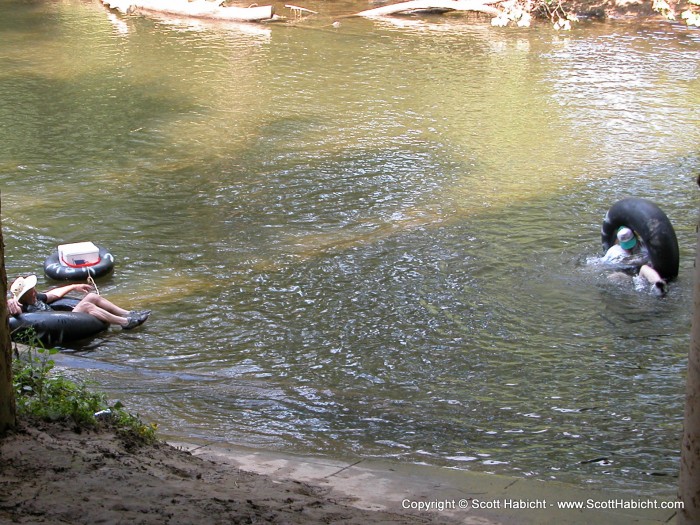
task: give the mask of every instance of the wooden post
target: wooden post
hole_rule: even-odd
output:
[[[683,432],[681,444],[681,457],[678,498],[683,502],[684,508],[679,510],[677,523],[684,525],[696,524],[700,523],[700,225],[696,227],[697,238],[695,261],[693,295],[693,308],[691,338],[688,360],[685,405]]]

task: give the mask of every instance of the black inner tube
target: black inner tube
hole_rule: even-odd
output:
[[[91,337],[107,329],[109,325],[86,313],[71,311],[80,300],[70,298],[63,298],[50,304],[54,311],[47,311],[24,313],[17,316],[10,316],[9,323],[11,336],[14,341],[27,344],[39,344],[46,348]]]
[[[654,203],[648,200],[640,198],[626,198],[615,203],[607,212],[602,225],[601,233],[603,249],[607,251],[616,241],[616,235],[619,228],[625,226],[632,229],[642,241],[648,252],[651,264],[661,277],[668,281],[677,278],[679,270],[679,250],[677,238],[671,222],[663,211]]]
[[[96,265],[81,267],[72,267],[61,264],[57,250],[45,259],[44,266],[44,272],[47,277],[56,280],[83,280],[90,276],[96,278],[104,276],[113,271],[114,265],[114,257],[108,250],[98,245],[100,260]]]

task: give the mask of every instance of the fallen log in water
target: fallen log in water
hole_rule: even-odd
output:
[[[172,15],[215,20],[234,21],[259,21],[271,19],[275,13],[272,5],[245,7],[222,7],[220,1],[216,2],[201,0],[190,1],[186,0],[102,0],[103,4],[110,8],[115,9],[125,14],[150,13]]]
[[[473,11],[486,13],[493,16],[498,16],[502,14],[502,11],[487,4],[496,2],[491,1],[467,0],[410,0],[410,1],[398,3],[367,10],[357,13],[353,16],[374,17],[388,16],[401,13],[408,13],[418,11],[440,10],[445,11],[453,10],[464,11]]]

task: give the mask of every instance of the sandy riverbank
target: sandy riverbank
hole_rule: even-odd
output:
[[[334,499],[327,489],[295,481],[275,481],[266,476],[242,471],[232,466],[203,459],[164,443],[148,446],[130,444],[110,431],[77,433],[63,425],[42,423],[35,426],[21,424],[19,431],[0,440],[0,523],[98,524],[102,523],[207,525],[249,523],[283,523],[404,524],[453,523],[446,517],[371,511],[353,507],[352,502]]]

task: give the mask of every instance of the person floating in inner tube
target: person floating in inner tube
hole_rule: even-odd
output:
[[[10,287],[11,296],[7,301],[8,309],[11,315],[18,315],[24,312],[36,312],[53,310],[49,304],[63,297],[70,292],[77,292],[86,293],[85,297],[76,305],[73,311],[89,314],[101,321],[122,327],[122,329],[130,330],[144,323],[150,315],[150,310],[138,311],[127,311],[97,294],[92,292],[92,286],[88,284],[72,284],[50,290],[44,293],[37,292],[35,288],[37,281],[36,275],[19,276]]]
[[[603,257],[602,262],[614,265],[637,274],[651,284],[652,292],[661,296],[666,294],[668,287],[667,283],[651,265],[646,251],[638,240],[634,232],[629,228],[622,226],[617,232],[617,243],[611,246]]]

